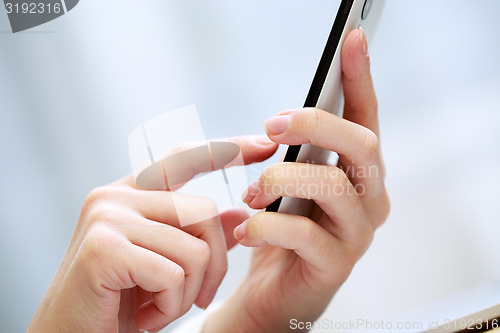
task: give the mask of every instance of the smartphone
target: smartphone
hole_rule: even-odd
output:
[[[341,54],[341,47],[348,34],[353,30],[362,27],[366,34],[369,41],[371,40],[384,6],[385,0],[342,0],[324,51],[305,102],[303,107],[316,107],[342,117],[344,103],[342,85]],[[283,162],[295,162],[317,164],[327,164],[330,151],[308,144],[294,146],[288,146]],[[267,207],[266,211],[305,216],[309,216],[312,206],[312,200],[284,197],[278,199]]]

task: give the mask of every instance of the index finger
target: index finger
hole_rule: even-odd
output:
[[[215,140],[206,143],[188,143],[182,146],[176,148],[174,153],[150,166],[146,179],[143,175],[139,174],[136,183],[136,179],[132,173],[116,183],[117,185],[124,184],[137,189],[169,189],[173,184],[176,189],[194,177],[198,174],[238,165],[247,165],[265,160],[274,154],[278,146],[277,144],[269,140],[266,136],[253,135],[249,136],[232,137],[227,139]],[[232,158],[235,154],[234,147],[239,147],[239,151],[236,155],[240,154],[236,159]],[[227,146],[223,143],[229,143]]]
[[[358,29],[351,32],[345,40],[342,48],[341,59],[343,75],[342,78],[345,101],[344,112],[344,118],[368,128],[379,137],[378,110],[378,105],[374,87],[370,70],[370,60],[368,52],[368,47],[366,35],[362,29]]]

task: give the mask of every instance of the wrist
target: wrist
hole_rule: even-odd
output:
[[[278,306],[278,308],[269,308],[270,304],[265,303],[262,298],[256,297],[255,293],[249,287],[248,283],[243,282],[237,290],[215,311],[208,316],[203,329],[203,333],[253,333],[257,332],[262,333],[277,333],[290,331],[289,322],[285,320],[281,320],[282,308]]]
[[[207,318],[203,327],[203,333],[224,333],[229,332],[233,333],[262,332],[259,330],[252,330],[255,326],[247,322],[247,316],[242,312],[244,312],[243,308],[238,305],[236,295],[233,295],[223,303],[224,304],[210,314]]]

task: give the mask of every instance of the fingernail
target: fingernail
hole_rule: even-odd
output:
[[[247,221],[244,221],[244,222],[234,229],[234,237],[239,241],[241,241],[245,236],[245,230]]]
[[[275,143],[268,138],[267,135],[257,135],[259,136],[254,136],[253,140],[257,145],[268,146],[275,145]]]
[[[276,116],[271,118],[266,121],[265,126],[266,132],[271,135],[278,135],[283,133],[288,129],[291,119],[292,118],[288,115],[283,115],[279,116]]]
[[[242,200],[244,203],[248,204],[253,201],[253,200],[256,196],[258,192],[258,185],[257,187],[258,181],[256,181],[250,185],[242,194]]]
[[[362,27],[360,27],[360,32],[359,37],[360,35],[360,41],[362,45],[362,51],[364,55],[368,57],[369,56],[368,49],[368,44],[366,35]]]

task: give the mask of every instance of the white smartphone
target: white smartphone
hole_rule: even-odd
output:
[[[316,107],[342,117],[344,103],[342,85],[341,54],[341,47],[348,34],[361,26],[367,35],[368,40],[371,40],[382,12],[385,0],[342,0],[324,51],[305,102],[304,107]],[[284,162],[294,162],[318,164],[327,164],[330,151],[308,144],[295,146],[289,146],[285,155]],[[277,212],[305,216],[309,216],[313,201],[287,197],[278,199],[267,207],[266,211]]]

